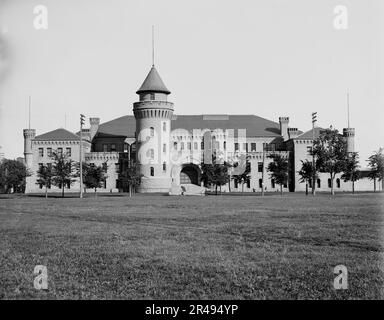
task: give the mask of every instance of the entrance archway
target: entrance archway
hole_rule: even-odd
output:
[[[199,185],[199,168],[194,165],[187,165],[183,167],[180,173],[180,184],[192,184]]]

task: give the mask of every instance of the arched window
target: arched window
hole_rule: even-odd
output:
[[[271,181],[271,187],[274,188],[275,188],[275,181],[273,178]]]
[[[336,181],[337,188],[340,188],[341,186],[341,182],[339,178],[337,178]]]
[[[150,136],[153,137],[154,137],[154,127],[150,127]]]
[[[328,182],[328,188],[331,188],[332,185],[331,180],[329,177]]]
[[[167,122],[163,122],[163,131],[165,132],[167,128],[166,123]]]
[[[260,188],[264,187],[262,186],[263,184],[263,180],[261,179],[259,179],[259,188]]]
[[[250,188],[250,179],[248,179],[247,182],[247,188]]]
[[[321,180],[319,179],[317,179],[317,188],[321,188]]]
[[[163,170],[165,173],[166,169],[166,162],[163,162]]]
[[[154,167],[150,167],[150,175],[153,176],[154,176]]]
[[[235,178],[234,183],[234,187],[237,188],[238,188],[238,182]]]

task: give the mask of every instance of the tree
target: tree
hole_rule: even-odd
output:
[[[54,150],[51,157],[52,161],[52,172],[53,170],[52,179],[52,185],[56,186],[62,190],[62,197],[64,197],[64,190],[67,185],[68,189],[76,180],[75,178],[79,176],[76,167],[79,166],[64,153],[60,153]]]
[[[311,161],[305,160],[306,161],[301,160],[302,164],[300,171],[298,171],[298,173],[301,177],[299,181],[300,183],[305,182],[306,186],[306,195],[308,195],[308,182],[312,180],[313,178],[313,174],[315,174],[315,180],[318,176],[316,172],[317,171],[313,172],[313,165]]]
[[[24,192],[26,183],[26,177],[31,176],[31,173],[23,163],[16,160],[5,159],[0,162],[0,189],[4,191],[2,192],[9,193],[12,189],[14,193],[15,192]]]
[[[52,183],[53,172],[52,167],[51,165],[41,165],[38,170],[37,173],[37,177],[36,184],[38,185],[45,186],[45,196],[47,199],[48,195],[48,187],[49,189]]]
[[[228,173],[228,165],[226,164],[217,163],[213,164],[202,164],[202,180],[206,186],[213,185],[215,186],[215,193],[217,196],[217,191],[219,186],[221,193],[221,186],[226,184],[228,181],[229,176]]]
[[[105,168],[106,162],[103,167],[103,165],[97,166],[94,164],[83,163],[83,182],[86,187],[92,189],[94,189],[95,193],[95,198],[97,195],[97,188],[103,187],[102,186],[107,176],[105,172]]]
[[[318,168],[320,172],[329,173],[331,182],[331,194],[334,195],[334,187],[333,189],[335,175],[339,173],[343,172],[346,163],[347,155],[347,146],[346,141],[344,137],[337,132],[339,131],[329,128],[320,134],[319,138],[315,139],[313,153],[316,158],[316,168]]]
[[[370,168],[369,179],[373,180],[374,182],[374,192],[376,192],[376,180],[381,181],[382,183],[382,189],[384,189],[384,161],[383,148],[381,148],[373,154],[368,158],[368,165]]]
[[[242,186],[242,194],[243,192],[244,184],[249,182],[251,178],[250,173],[250,163],[248,162],[247,161],[245,170],[240,174],[236,175],[233,176],[233,180],[237,182],[235,183],[240,183]]]
[[[281,154],[276,153],[278,154],[272,154],[267,157],[269,157],[273,159],[273,161],[269,163],[267,168],[270,173],[271,180],[272,179],[274,179],[276,183],[280,185],[280,191],[282,196],[283,194],[283,185],[287,183],[288,177],[288,161],[286,157],[281,155]]]
[[[359,156],[357,152],[352,152],[347,158],[345,166],[343,173],[341,177],[344,181],[344,182],[351,181],[352,183],[352,193],[356,192],[355,191],[355,181],[359,180],[360,176],[359,165]]]
[[[136,192],[136,188],[141,185],[141,179],[144,175],[140,173],[139,167],[138,165],[130,164],[126,169],[121,175],[128,183],[129,189],[129,196],[132,197],[132,191]]]

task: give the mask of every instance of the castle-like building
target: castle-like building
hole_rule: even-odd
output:
[[[267,155],[272,152],[280,153],[289,159],[288,174],[289,178],[284,188],[287,192],[305,191],[305,184],[300,181],[299,171],[304,160],[311,160],[310,150],[312,146],[313,137],[317,138],[323,129],[318,127],[306,132],[289,127],[289,117],[279,117],[278,122],[265,119],[255,115],[236,115],[216,114],[194,115],[178,115],[174,113],[175,107],[168,99],[170,93],[153,65],[150,71],[138,91],[139,101],[133,103],[133,115],[128,115],[103,123],[96,117],[90,118],[90,128],[82,130],[83,161],[104,166],[107,176],[103,187],[98,191],[113,192],[129,192],[129,187],[126,175],[126,168],[134,163],[138,163],[140,172],[143,176],[138,192],[148,193],[155,192],[178,194],[185,190],[181,186],[201,186],[201,163],[211,163],[213,155],[223,161],[235,162],[246,154],[251,179],[244,185],[239,185],[233,180],[221,188],[223,192],[229,191],[260,192],[263,187],[266,192],[275,192],[280,188],[270,177],[266,169],[271,159]],[[25,163],[34,175],[27,178],[26,193],[44,192],[44,188],[36,183],[36,173],[40,165],[49,164],[52,151],[65,152],[73,161],[80,162],[80,135],[61,128],[36,136],[36,129],[24,129],[24,149]],[[321,173],[316,181],[316,190],[321,191],[330,191],[330,175]],[[346,140],[349,152],[354,152],[355,128],[343,128],[343,134]],[[335,191],[351,191],[351,182],[344,182],[338,174],[335,179]],[[365,180],[356,183],[355,190],[372,190],[372,185]],[[73,192],[79,192],[79,181],[66,187]],[[52,186],[49,191],[60,191],[60,189]]]

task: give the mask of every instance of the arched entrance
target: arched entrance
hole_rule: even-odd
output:
[[[190,165],[185,165],[182,169],[180,173],[180,184],[192,184],[199,185],[199,170],[197,166],[192,164]]]

